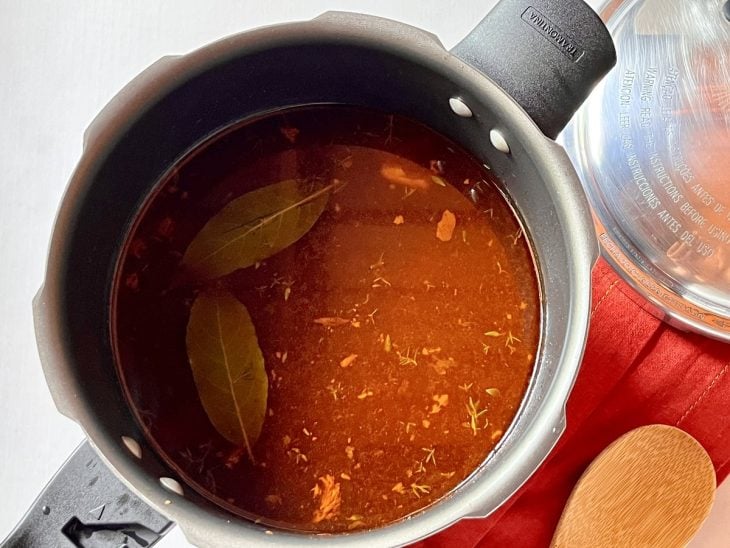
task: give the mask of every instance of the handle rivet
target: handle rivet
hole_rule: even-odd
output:
[[[449,99],[449,104],[452,111],[457,115],[461,117],[467,118],[471,118],[473,115],[473,113],[469,106],[461,99],[457,97],[453,97]]]
[[[500,131],[496,129],[492,129],[490,132],[490,140],[493,146],[498,150],[506,154],[510,154],[510,148],[504,136]]]
[[[42,513],[45,515],[49,515],[51,511],[50,507],[46,505],[45,504],[42,508]]]
[[[135,439],[126,436],[122,436],[122,440],[127,449],[138,459],[141,459],[142,455],[141,445]]]
[[[162,486],[169,491],[177,494],[183,496],[184,494],[183,489],[180,483],[176,480],[172,478],[166,477],[161,477],[159,481]]]

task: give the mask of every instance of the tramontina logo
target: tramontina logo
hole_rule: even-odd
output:
[[[568,57],[575,62],[579,61],[585,51],[569,36],[556,25],[546,16],[533,7],[528,7],[522,15],[522,19],[548,39],[562,52]]]

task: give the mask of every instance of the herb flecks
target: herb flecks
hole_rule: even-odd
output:
[[[345,147],[348,153],[345,157],[341,158],[335,158],[335,163],[337,167],[344,169],[350,169],[353,165],[353,156],[349,148]]]
[[[375,319],[375,316],[378,312],[379,311],[376,307],[371,313],[367,315],[368,321],[370,321],[371,322],[374,327],[376,323]]]
[[[337,401],[344,398],[342,397],[343,391],[343,387],[341,382],[334,383],[334,379],[327,387],[328,392],[332,395],[334,400]]]
[[[405,355],[399,351],[395,351],[399,359],[399,364],[402,366],[418,366],[417,358],[419,354],[419,349],[414,349],[412,355],[411,353],[410,346],[406,350]]]
[[[339,317],[323,317],[312,320],[314,323],[320,325],[327,327],[338,327],[351,324],[351,320],[349,320]]]
[[[351,354],[341,360],[340,363],[340,367],[345,368],[351,367],[355,361],[358,357],[358,355],[356,354]]]
[[[411,429],[411,427],[415,427],[416,425],[416,424],[411,422],[407,422],[405,423],[401,422],[404,426],[406,434],[409,434]]]
[[[392,285],[388,280],[381,276],[374,279],[371,287],[374,288],[388,287],[392,287]]]
[[[425,459],[425,463],[428,464],[430,461],[435,467],[436,465],[435,452],[435,448],[422,448],[422,452],[423,451],[427,453],[427,455]]]
[[[433,174],[438,175],[445,175],[445,162],[442,160],[429,160],[429,169]]]
[[[302,453],[299,448],[294,447],[286,452],[289,458],[295,461],[295,464],[300,464],[300,462],[307,463],[309,460],[306,454]]]
[[[431,398],[435,403],[431,406],[430,415],[436,414],[440,412],[442,408],[447,406],[449,402],[449,398],[448,394],[444,394],[440,395],[436,395]]]
[[[421,495],[425,495],[429,494],[431,490],[431,486],[423,484],[411,483],[410,487],[412,491],[418,499]]]
[[[468,416],[468,421],[465,425],[472,430],[474,436],[476,436],[477,432],[480,428],[478,424],[479,418],[487,412],[487,409],[480,409],[480,402],[478,399],[475,403],[471,397],[469,397],[469,401],[466,405]]]
[[[394,122],[394,115],[390,114],[392,115],[388,115],[388,122],[387,126],[386,137],[384,143],[386,146],[390,145],[393,140]]]
[[[428,356],[438,354],[441,352],[441,347],[426,347],[422,348],[421,352],[424,356]]]
[[[358,515],[355,515],[348,517],[347,520],[352,522],[347,526],[348,530],[353,530],[362,527],[363,527],[367,524],[361,519],[357,519],[358,517],[361,518],[363,517]]]
[[[446,359],[442,359],[437,357],[432,357],[432,361],[429,365],[437,374],[442,376],[446,375],[448,370],[456,367],[457,365],[456,361],[450,357]]]
[[[415,193],[417,189],[415,188],[408,188],[410,189],[405,189],[404,195],[402,198],[402,200],[406,200]]]
[[[389,164],[386,164],[381,167],[380,173],[384,178],[392,183],[402,185],[410,189],[415,191],[416,189],[425,190],[429,187],[429,183],[424,178],[412,177],[408,175],[402,166]]]
[[[233,469],[240,461],[244,453],[244,448],[235,448],[229,455],[226,460],[224,464],[228,469]]]
[[[319,507],[314,513],[312,522],[316,524],[322,521],[334,519],[338,514],[340,509],[341,503],[340,484],[336,482],[332,475],[328,474],[319,478],[315,488],[320,487],[315,491],[313,488],[314,499],[319,498]]]

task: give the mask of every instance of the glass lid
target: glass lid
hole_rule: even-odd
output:
[[[601,14],[617,44],[618,64],[587,101],[563,135],[564,143],[577,169],[592,206],[603,255],[640,294],[654,305],[649,308],[671,324],[730,342],[730,0],[611,0],[604,4]]]

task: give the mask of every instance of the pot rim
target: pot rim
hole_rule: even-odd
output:
[[[212,43],[182,57],[158,62],[123,89],[93,122],[85,136],[84,151],[63,198],[53,231],[45,282],[35,302],[36,337],[46,378],[59,410],[80,424],[102,459],[126,485],[156,509],[178,523],[190,542],[201,545],[300,544],[309,541],[330,541],[338,546],[403,545],[436,533],[463,518],[481,516],[496,509],[500,504],[486,503],[496,493],[502,503],[526,481],[550,453],[565,428],[565,405],[576,378],[587,335],[591,298],[591,270],[599,255],[587,206],[576,174],[564,150],[544,135],[521,107],[489,78],[447,51],[433,35],[402,23],[371,16],[335,12],[307,22],[288,23],[247,31]],[[64,336],[64,326],[53,318],[60,318],[65,265],[79,201],[86,188],[95,183],[91,174],[135,118],[140,106],[150,102],[150,97],[162,97],[192,76],[225,58],[318,38],[395,52],[404,57],[436,66],[442,73],[479,83],[482,97],[509,114],[511,137],[523,143],[536,167],[547,177],[557,177],[565,188],[562,230],[575,252],[571,257],[571,285],[573,291],[566,338],[555,377],[541,400],[540,412],[526,429],[509,460],[499,468],[500,477],[481,478],[475,473],[452,493],[417,514],[380,529],[337,535],[309,534],[280,531],[267,535],[265,529],[216,507],[201,507],[192,501],[164,490],[156,479],[149,476],[125,449],[122,440],[112,436],[95,416],[88,402],[79,396],[81,379],[74,372],[71,353]],[[163,504],[169,498],[174,504]]]

